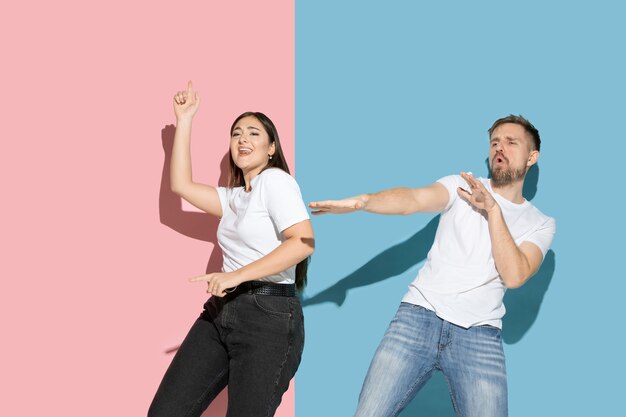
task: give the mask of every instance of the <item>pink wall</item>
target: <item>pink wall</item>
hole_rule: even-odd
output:
[[[219,165],[227,148],[228,129],[235,116],[246,110],[265,111],[276,123],[292,168],[294,149],[294,0],[266,2],[243,0],[224,2],[125,2],[114,0],[99,3],[63,0],[54,2],[14,2],[3,8],[0,24],[3,66],[1,79],[2,159],[0,166],[4,198],[1,206],[2,272],[2,371],[3,399],[0,403],[0,415],[143,416],[172,355],[165,352],[177,346],[200,310],[206,295],[201,284],[189,284],[186,279],[206,271],[214,243],[211,225],[203,215],[183,210],[166,190],[160,194],[164,155],[163,140],[171,139],[172,95],[191,78],[203,101],[193,130],[194,178],[214,184],[220,177]],[[293,391],[287,394],[278,416],[293,416]],[[224,397],[204,415],[224,415]]]

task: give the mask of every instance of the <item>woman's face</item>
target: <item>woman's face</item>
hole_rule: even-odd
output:
[[[270,155],[274,155],[275,147],[274,143],[270,143],[269,137],[262,124],[255,116],[248,116],[239,120],[236,124],[231,134],[230,149],[233,160],[236,166],[243,170],[244,176],[250,173],[256,175],[267,165]]]

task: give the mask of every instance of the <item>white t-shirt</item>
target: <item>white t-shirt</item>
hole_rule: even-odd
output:
[[[465,328],[480,325],[489,325],[500,328],[505,311],[503,300],[506,288],[495,266],[487,220],[482,214],[457,195],[457,187],[467,188],[467,183],[458,174],[441,178],[438,182],[445,186],[449,194],[449,202],[442,212],[433,245],[428,254],[425,265],[421,268],[415,280],[411,284],[402,301],[422,306],[435,312],[440,318]],[[544,256],[550,247],[556,228],[554,219],[543,214],[528,201],[518,204],[512,203],[494,192],[488,179],[478,178],[500,205],[506,223],[515,243],[530,242],[538,246]]]
[[[284,242],[280,232],[295,224],[310,218],[303,202],[299,187],[294,178],[279,168],[271,168],[265,170],[251,180],[251,192],[246,192],[243,187],[228,188],[224,187],[217,187],[223,213],[217,232],[218,242],[223,252],[223,272],[234,271],[265,256]],[[295,265],[277,274],[262,278],[259,280],[285,284],[295,283]]]

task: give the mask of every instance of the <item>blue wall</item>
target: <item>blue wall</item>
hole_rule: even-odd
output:
[[[296,142],[297,176],[307,201],[343,197],[398,186],[424,186],[443,176],[463,170],[486,176],[487,129],[495,119],[512,113],[524,115],[539,128],[543,141],[539,168],[532,172],[526,196],[545,213],[557,219],[557,236],[540,272],[524,288],[507,292],[504,332],[509,377],[510,417],[615,415],[625,369],[621,341],[624,313],[621,308],[626,276],[621,265],[621,236],[626,230],[621,203],[625,142],[624,127],[626,8],[618,2],[561,2],[447,1],[441,2],[300,0],[296,4]],[[310,283],[304,297],[307,339],[303,362],[297,377],[297,417],[351,416],[370,359],[411,280],[421,265],[435,230],[435,216],[424,214],[392,217],[360,213],[347,216],[324,216],[313,219],[318,246],[310,268]],[[402,415],[454,416],[443,378],[436,377],[430,382]]]

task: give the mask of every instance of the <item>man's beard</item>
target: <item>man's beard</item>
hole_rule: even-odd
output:
[[[524,179],[526,172],[526,168],[509,168],[511,167],[503,168],[498,168],[494,169],[490,165],[489,170],[492,186],[496,188],[506,186],[511,184],[517,181]]]

